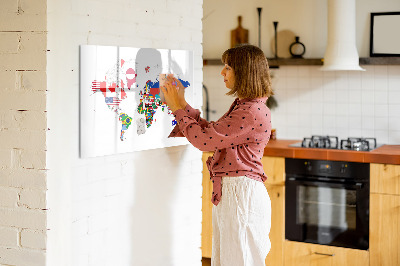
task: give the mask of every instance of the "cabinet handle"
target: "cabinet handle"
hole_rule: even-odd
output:
[[[334,254],[330,254],[324,253],[314,252],[314,254],[318,255],[331,256],[332,256],[332,257],[336,255]]]

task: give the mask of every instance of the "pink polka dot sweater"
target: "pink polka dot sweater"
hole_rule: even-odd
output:
[[[169,137],[186,137],[191,144],[202,151],[214,151],[214,155],[208,158],[207,163],[213,185],[213,193],[211,201],[214,205],[218,205],[221,199],[221,181],[224,176],[245,176],[263,182],[267,179],[261,163],[263,155],[264,149],[269,140],[271,127],[271,122],[270,111],[265,103],[268,98],[264,98],[235,100],[228,111],[217,122],[209,122],[200,117],[200,111],[188,105],[183,109],[175,110],[174,115],[179,124],[172,131]]]

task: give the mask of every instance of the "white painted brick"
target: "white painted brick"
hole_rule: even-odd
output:
[[[0,93],[0,109],[25,110],[30,110],[45,111],[46,107],[46,94],[43,92],[28,91],[2,90]]]
[[[19,52],[19,47],[20,41],[19,43],[20,38],[20,34],[16,32],[0,32],[0,41],[1,39],[0,46],[0,54],[15,54]]]
[[[20,206],[28,207],[30,209],[45,209],[46,207],[46,191],[44,190],[38,190],[22,189],[20,193],[20,200],[19,202]]]
[[[46,189],[46,170],[30,169],[26,169],[20,168],[22,169],[0,169],[0,186],[6,186],[18,188]]]
[[[38,0],[34,1],[28,0],[19,0],[20,4],[20,8],[23,10],[23,14],[46,14],[47,10],[47,1],[45,0]]]
[[[21,152],[21,167],[25,168],[38,169],[45,169],[46,167],[46,151],[42,150],[31,150],[23,149]]]
[[[0,187],[0,207],[4,207],[11,208],[17,207],[18,197],[18,190],[15,188],[4,187]]]
[[[10,227],[11,226],[21,228],[44,230],[46,229],[46,212],[41,210],[29,210],[22,208],[8,209],[4,208],[0,208],[0,226]]]
[[[1,5],[0,14],[3,15],[9,13],[14,13],[18,11],[18,1],[12,0],[2,0]]]
[[[27,248],[42,249],[46,249],[46,231],[34,230],[23,229],[21,232],[21,246]]]
[[[0,131],[0,139],[2,140],[0,143],[0,148],[5,149],[13,149],[11,148],[20,149],[24,149],[41,150],[45,149],[46,145],[46,131],[17,130],[13,129],[4,129]]]
[[[8,266],[12,265],[41,266],[46,265],[46,257],[44,252],[42,251],[31,250],[16,248],[10,248],[0,247],[0,259],[1,257],[0,263],[4,264]]]
[[[9,168],[11,167],[11,153],[9,149],[0,149],[0,169]]]
[[[39,70],[46,71],[46,56],[47,38],[47,34],[43,32],[22,32],[21,35],[20,45],[19,47],[20,49],[18,54],[0,54],[0,70]],[[4,20],[0,20],[0,22]]]
[[[48,129],[47,128],[47,113],[42,111],[34,111],[26,110],[28,111],[7,110],[0,111],[0,128],[4,128],[11,129],[11,128],[18,129],[44,130]]]
[[[16,81],[15,78],[15,71],[2,71],[4,70],[0,68],[0,81],[1,79],[0,86],[0,90],[10,90],[15,88]]]
[[[41,91],[45,91],[47,86],[46,82],[46,72],[44,71],[16,71],[15,73],[16,77],[16,81],[15,85],[16,89],[27,90]]]
[[[46,31],[47,26],[46,23],[46,14],[18,14],[16,12],[1,14],[0,27],[0,31]],[[18,1],[13,1],[16,2]]]
[[[18,245],[19,233],[18,229],[14,228],[12,228],[0,227],[0,246],[7,247],[17,247]],[[0,258],[0,262],[1,264],[1,260]]]

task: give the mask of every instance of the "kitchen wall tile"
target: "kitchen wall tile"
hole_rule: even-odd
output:
[[[372,138],[376,135],[375,134],[374,130],[368,129],[363,129],[360,136],[366,138]]]
[[[361,88],[361,71],[349,71],[348,76],[348,86],[349,90],[360,90]]]
[[[365,116],[374,116],[374,105],[372,104],[362,104],[362,108],[361,109],[362,113],[360,114],[364,117]]]
[[[400,66],[376,66],[368,65],[365,72],[357,71],[346,71],[332,72],[320,71],[318,66],[282,66],[278,69],[270,70],[274,75],[273,86],[278,104],[278,108],[272,111],[273,126],[278,129],[278,137],[300,139],[309,135],[301,135],[300,131],[312,134],[333,135],[336,131],[339,135],[348,132],[348,136],[360,136],[364,134],[379,134],[383,141],[392,144],[395,137],[390,137],[385,131],[389,132],[389,125],[400,122],[392,119],[400,119]],[[218,95],[216,102],[210,104],[212,109],[228,101],[228,107],[232,101],[224,95],[225,91],[212,94]],[[390,126],[391,133],[400,131],[397,126]],[[226,111],[225,108],[218,108],[218,112]],[[214,81],[222,84],[220,79]],[[305,129],[305,125],[309,126],[309,129]],[[386,120],[388,125],[385,127]],[[219,118],[223,113],[218,115]]]
[[[289,89],[293,89],[298,88],[298,77],[287,77],[286,80],[286,87]]]
[[[286,68],[285,77],[297,77],[298,75],[298,67],[296,66],[286,66],[288,67],[284,67]]]
[[[361,116],[362,110],[362,105],[359,103],[351,103],[353,104],[349,104],[349,115],[354,116],[359,116],[357,117]]]
[[[321,79],[324,75],[324,71],[321,71],[320,68],[322,67],[318,66],[309,66],[311,67],[306,67],[310,69],[310,74],[311,78],[317,77],[321,77]]]
[[[336,113],[336,107],[335,103],[325,103],[323,107],[323,112],[324,116],[333,115],[337,114]]]
[[[400,104],[400,87],[399,90],[395,91],[393,91],[389,90],[388,93],[388,103],[391,104]]]
[[[385,91],[375,91],[374,96],[374,100],[375,104],[384,104],[388,102],[388,94],[387,90]]]
[[[337,116],[333,115],[324,115],[323,120],[323,125],[324,129],[326,129],[335,128]]]
[[[323,88],[323,101],[326,102],[334,103],[336,100],[336,91],[333,85],[332,87],[331,84],[325,84]]]
[[[361,129],[362,127],[362,121],[359,116],[355,116],[352,115],[348,116],[349,129]]]
[[[386,78],[378,77],[380,78],[375,78],[374,81],[374,87],[375,91],[387,91],[388,89],[388,80],[386,76]]]
[[[301,88],[310,89],[310,83],[311,85],[310,79],[309,77],[301,76],[299,74],[298,81],[298,88]]]
[[[382,130],[378,129],[380,130],[376,130],[375,129],[374,136],[377,140],[377,143],[378,145],[388,143],[389,139],[389,137],[388,130]]]
[[[364,88],[361,92],[362,103],[364,104],[367,103],[374,103],[374,91],[372,90],[364,90]]]
[[[344,103],[336,103],[336,113],[338,116],[342,116],[346,117],[348,115],[349,111],[349,105]]]
[[[345,129],[347,130],[349,126],[348,121],[349,121],[348,116],[337,116],[336,123],[336,127],[339,129],[343,129],[341,130]]]
[[[389,104],[388,107],[388,113],[389,117],[400,117],[400,104]]]
[[[350,102],[349,95],[349,91],[347,90],[338,89],[336,93],[336,103],[344,103],[348,104]]]
[[[389,106],[391,105],[383,104],[377,104],[374,106],[375,112],[375,117],[388,117],[389,113]]]
[[[335,78],[335,71],[320,71],[323,73],[323,77],[326,78]]]
[[[393,76],[395,76],[400,77],[400,65],[394,65],[396,66],[392,66],[388,67],[387,73],[388,73],[389,78]]]
[[[349,128],[349,132],[348,137],[358,137],[362,136],[362,132],[361,128]]]
[[[400,130],[396,131],[389,131],[389,138],[387,143],[399,144],[400,142]]]
[[[400,131],[400,117],[390,117],[389,120],[389,130],[392,131]]]
[[[323,77],[311,77],[310,82],[310,87],[314,90],[318,89],[322,87],[324,83],[324,81]]]
[[[374,66],[374,77],[377,78],[387,78],[388,70],[388,66],[386,65],[378,65]]]
[[[362,74],[361,85],[362,90],[373,90],[374,88],[374,77],[372,75],[368,75],[364,74],[363,76]]]
[[[310,78],[311,74],[310,74],[313,69],[309,67],[298,67],[297,74],[298,77],[302,77],[308,79]]]
[[[393,91],[397,91],[400,90],[400,74],[396,74],[398,75],[393,75],[389,76],[388,81],[388,89]]]
[[[375,121],[374,125],[375,129],[380,130],[384,130],[388,131],[389,127],[389,118],[387,117],[375,117]]]
[[[375,120],[373,116],[363,116],[362,119],[362,129],[369,130],[373,130],[375,125]]]
[[[359,90],[349,90],[348,95],[350,104],[351,103],[361,103],[362,99],[362,91],[361,89]]]

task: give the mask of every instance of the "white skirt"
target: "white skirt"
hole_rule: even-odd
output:
[[[271,224],[271,202],[267,191],[263,183],[244,176],[238,177],[222,177],[222,195],[221,200],[217,206],[213,205],[212,218],[213,227],[212,248],[212,266],[261,266],[265,265],[265,259],[271,247],[269,235]]]

